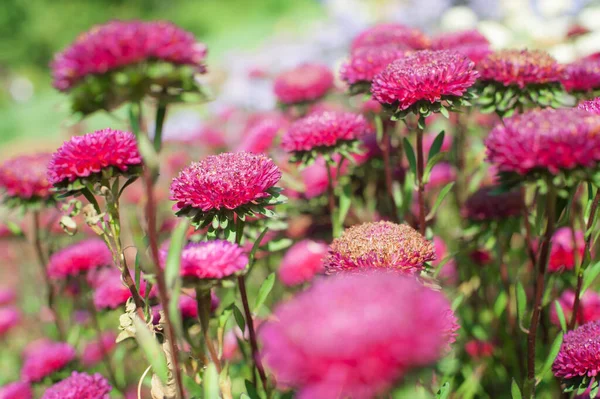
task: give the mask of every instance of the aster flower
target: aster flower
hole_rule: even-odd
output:
[[[561,227],[555,231],[551,239],[551,247],[548,268],[548,272],[561,272],[567,270],[572,270],[575,266],[575,256],[580,262],[583,258],[585,249],[585,244],[584,233],[581,231],[574,231],[568,227]]]
[[[402,47],[406,47],[415,50],[427,49],[430,45],[430,41],[422,32],[417,29],[411,28],[401,24],[393,23],[387,23],[374,26],[365,30],[353,39],[351,46],[353,50],[363,47],[372,47],[386,45],[394,45]]]
[[[248,129],[245,133],[236,151],[245,151],[255,153],[266,153],[270,150],[277,135],[284,127],[285,125],[283,120],[279,118],[266,118]]]
[[[450,32],[446,32],[432,39],[432,44],[431,48],[435,50],[455,50],[465,55],[475,63],[479,62],[492,52],[489,41],[478,30],[464,30],[466,31]]]
[[[367,275],[356,275],[319,280],[307,291],[275,309],[274,320],[266,322],[259,330],[259,338],[263,345],[262,355],[266,365],[270,368],[280,386],[296,388],[299,399],[320,398],[351,397],[356,399],[371,398],[383,393],[409,370],[431,364],[442,356],[448,345],[448,327],[446,313],[451,310],[449,304],[442,294],[424,287],[414,279],[401,276],[375,273]],[[340,342],[344,342],[344,350],[340,351]]]
[[[587,174],[595,170],[600,159],[600,117],[581,109],[545,109],[531,111],[521,115],[516,115],[507,119],[492,130],[486,141],[488,161],[497,166],[503,180],[517,180],[527,175],[536,179],[541,172],[556,175],[560,173],[581,173],[580,178],[585,179]]]
[[[596,292],[587,289],[580,299],[578,313],[575,321],[580,325],[590,322],[600,320],[600,295]],[[575,298],[575,291],[568,289],[570,290],[565,290],[557,300],[561,307],[567,323],[571,320]],[[555,306],[550,306],[550,321],[555,325],[560,327],[560,323]]]
[[[430,172],[428,180],[426,184],[427,189],[431,189],[440,188],[451,182],[456,180],[456,170],[450,163],[446,162],[441,162],[434,165]]]
[[[600,115],[600,97],[599,97],[592,100],[584,101],[578,104],[577,108],[580,109],[585,110],[594,114],[599,115]]]
[[[477,64],[480,75],[480,81],[478,89],[480,93],[479,103],[482,107],[481,111],[485,113],[495,112],[502,117],[509,116],[518,108],[544,107],[561,105],[556,98],[562,93],[561,81],[564,73],[564,67],[548,54],[538,50],[503,50],[491,54]]]
[[[29,383],[25,382],[17,381],[0,387],[0,399],[33,399],[33,392]]]
[[[433,112],[439,112],[446,113],[446,108],[450,109],[463,103],[467,106],[471,93],[466,91],[475,83],[478,75],[474,63],[462,54],[455,51],[445,50],[436,51],[422,50],[390,63],[382,72],[375,76],[371,88],[371,92],[377,101],[392,108],[398,118],[402,118],[411,112],[426,117]]]
[[[92,375],[85,373],[73,372],[71,376],[59,382],[48,388],[41,399],[109,399],[112,388],[109,383],[104,377],[97,373]]]
[[[0,287],[0,306],[2,306],[10,304],[14,302],[17,296],[15,289],[6,287]]]
[[[502,220],[511,217],[519,217],[523,208],[523,202],[521,194],[518,190],[514,190],[505,192],[498,192],[498,187],[483,187],[470,196],[466,201],[461,211],[461,216],[472,221],[481,222],[495,220]]]
[[[278,273],[279,280],[286,286],[291,286],[301,284],[312,280],[315,276],[323,271],[323,260],[327,254],[328,250],[328,246],[324,243],[306,239],[296,243],[288,249],[281,261]]]
[[[81,358],[82,364],[86,367],[91,367],[100,362],[101,362],[105,355],[111,353],[116,346],[116,334],[111,331],[103,333],[93,341],[89,342],[84,348]]]
[[[109,269],[112,270],[99,281],[95,283],[93,297],[94,306],[100,310],[108,310],[115,309],[126,304],[127,300],[131,297],[131,292],[128,287],[123,284],[120,272],[116,269]],[[147,285],[145,281],[142,279],[138,288],[139,293],[141,297],[145,297]],[[155,287],[153,287],[149,294],[149,297],[154,297],[155,293]]]
[[[87,271],[104,266],[109,266],[113,264],[112,255],[103,240],[96,238],[91,238],[71,245],[53,253],[49,260],[47,268],[49,276],[54,279],[63,279],[69,276],[76,276]]]
[[[600,365],[597,360],[600,349],[600,321],[595,321],[583,325],[574,330],[568,332],[564,335],[562,345],[552,367],[552,370],[555,376],[564,380],[575,379],[586,377],[596,377],[600,371]]]
[[[579,60],[567,65],[564,69],[564,74],[561,81],[565,89],[569,92],[589,92],[600,88],[600,61],[596,60],[584,60]]]
[[[181,101],[183,94],[198,93],[200,90],[194,80],[194,74],[206,72],[204,63],[207,51],[205,45],[197,42],[192,34],[169,22],[163,21],[112,21],[95,27],[80,36],[67,48],[55,56],[51,65],[54,87],[61,91],[73,93],[73,111],[88,114],[100,109],[111,110],[126,101],[139,100],[147,94],[160,97],[161,101]]]
[[[170,199],[176,202],[177,216],[186,216],[191,217],[194,224],[202,224],[203,228],[213,222],[212,229],[215,223],[225,229],[232,230],[234,223],[234,214],[241,218],[260,214],[270,216],[273,212],[264,207],[281,203],[286,199],[279,194],[281,190],[275,186],[282,176],[281,172],[271,159],[262,154],[254,154],[246,152],[224,153],[206,158],[183,169],[177,177],[173,179],[170,189]]]
[[[353,94],[364,92],[368,92],[373,78],[388,66],[392,62],[405,56],[407,50],[395,45],[382,46],[362,47],[352,51],[349,59],[341,66],[340,73],[341,79],[350,85],[350,92]]]
[[[284,72],[275,78],[274,87],[274,92],[279,102],[286,105],[299,104],[315,101],[326,95],[329,90],[333,88],[334,84],[334,76],[328,67],[320,64],[304,64]]]
[[[39,154],[18,156],[8,160],[0,165],[0,191],[4,191],[5,201],[8,206],[15,206],[23,204],[35,204],[40,202],[48,202],[52,200],[51,185],[47,180],[46,172],[51,156],[51,154],[41,153]]]
[[[71,345],[61,342],[54,342],[45,340],[35,342],[26,348],[24,352],[24,360],[21,372],[21,377],[24,381],[35,382],[41,381],[46,377],[65,368],[69,363],[75,359],[76,351]]]
[[[75,136],[61,146],[53,155],[48,167],[48,181],[61,191],[76,192],[84,188],[86,183],[94,183],[104,178],[120,175],[135,176],[139,171],[142,163],[142,159],[137,148],[136,138],[133,133],[114,130],[109,128],[80,136]]]
[[[10,306],[0,308],[0,337],[4,336],[7,332],[16,326],[20,322],[21,318],[20,313],[16,307]]]
[[[429,242],[415,230],[405,224],[400,225],[385,221],[365,223],[351,227],[343,232],[342,236],[335,239],[330,246],[329,253],[324,262],[325,271],[329,274],[334,274],[340,272],[354,272],[378,270],[391,270],[409,274],[415,273],[422,269],[425,263],[436,259],[433,243]]]

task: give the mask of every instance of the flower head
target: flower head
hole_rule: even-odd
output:
[[[363,116],[349,112],[333,111],[322,111],[313,113],[291,124],[288,130],[283,137],[282,144],[283,149],[288,152],[304,152],[324,148],[334,147],[343,142],[353,141],[359,138],[367,132],[369,128],[366,120]]]
[[[71,376],[59,382],[48,388],[41,399],[109,399],[112,388],[109,383],[104,377],[97,373],[92,375],[85,373],[73,372]]]
[[[576,319],[577,323],[581,325],[593,321],[600,320],[600,295],[593,291],[587,289],[580,298],[578,313]],[[558,299],[558,302],[561,307],[567,323],[571,320],[575,298],[575,292],[569,289],[564,291]],[[550,321],[555,325],[560,327],[560,321],[555,306],[550,307]]]
[[[120,131],[109,128],[80,136],[75,136],[61,146],[53,155],[48,168],[48,181],[55,186],[71,183],[80,178],[87,179],[110,168],[120,172],[126,172],[133,167],[141,165],[142,159],[138,151],[136,139],[133,133]]]
[[[54,279],[63,279],[69,276],[76,276],[80,274],[99,267],[112,265],[113,262],[111,253],[104,241],[98,238],[92,238],[75,243],[56,252],[51,256],[47,267],[48,275]]]
[[[542,51],[536,50],[531,51],[527,50],[502,50],[491,54],[480,62],[478,66],[481,81],[491,81],[499,83],[505,86],[515,85],[522,88],[532,84],[540,84],[560,82],[563,75],[563,67],[553,58],[548,54]]]
[[[491,53],[490,43],[478,30],[466,30],[465,31],[451,32],[446,32],[438,36],[433,39],[431,48],[435,50],[455,50],[465,55],[476,63],[484,59],[487,55]]]
[[[274,92],[278,100],[284,104],[292,104],[308,102],[317,100],[325,95],[334,86],[334,76],[328,67],[320,64],[304,64],[284,72],[275,79],[274,86]]]
[[[107,309],[115,309],[125,304],[131,296],[131,290],[122,282],[120,273],[115,269],[109,269],[112,271],[107,273],[98,281],[95,284],[93,296],[93,301],[96,308],[100,310]],[[145,281],[141,280],[138,290],[141,296],[144,297],[146,290],[146,285]],[[154,286],[148,295],[151,297],[155,295]]]
[[[552,367],[553,372],[556,377],[563,379],[567,379],[586,376],[591,377],[595,377],[600,371],[600,364],[597,360],[600,352],[600,321],[595,321],[583,325],[574,330],[568,332],[564,335],[562,345]]]
[[[494,192],[498,189],[495,187],[483,187],[470,196],[465,203],[461,211],[462,217],[474,221],[480,222],[492,220],[499,220],[520,215],[523,208],[523,201],[520,192],[515,190],[506,192]]]
[[[572,63],[566,66],[564,71],[564,75],[561,81],[566,90],[570,92],[577,91],[591,91],[600,88],[600,62],[596,60],[587,60],[583,59]]]
[[[328,246],[324,243],[306,239],[296,243],[288,249],[281,262],[278,273],[278,276],[284,285],[289,286],[297,285],[312,280],[315,275],[323,271],[323,260],[327,254],[328,250]]]
[[[442,356],[448,345],[448,321],[447,312],[452,312],[449,304],[442,294],[424,287],[414,279],[402,276],[376,273],[365,275],[355,275],[319,280],[308,290],[300,294],[290,301],[277,307],[274,313],[274,321],[268,321],[259,330],[259,338],[263,345],[262,355],[266,365],[273,371],[279,385],[298,389],[298,398],[330,398],[351,396],[356,399],[370,398],[382,393],[412,368],[424,366],[432,363]],[[344,348],[340,351],[340,342],[344,342]]]
[[[21,372],[21,377],[24,381],[37,382],[52,374],[61,370],[75,359],[76,352],[74,348],[66,343],[43,340],[37,341],[27,347],[24,353],[24,360]]]
[[[370,47],[386,45],[394,45],[402,47],[407,47],[414,50],[427,49],[430,45],[430,40],[419,30],[395,23],[389,23],[385,24],[380,24],[367,29],[360,33],[357,37],[353,39],[351,46],[353,50],[363,47]]]
[[[205,45],[197,42],[192,34],[169,22],[163,21],[154,21],[150,22],[134,21],[111,21],[102,25],[95,26],[90,30],[81,35],[67,48],[55,56],[51,66],[54,87],[62,91],[68,91],[87,76],[104,74],[126,66],[147,61],[162,61],[177,65],[190,65],[200,72],[205,72],[204,62],[207,51]]]
[[[574,109],[544,109],[532,111],[505,119],[503,124],[497,125],[491,132],[486,141],[488,161],[497,166],[500,172],[512,172],[523,175],[533,171],[548,171],[552,174],[556,174],[562,170],[570,170],[576,168],[594,168],[600,160],[600,117],[584,110]]]
[[[193,163],[182,171],[172,182],[170,190],[171,200],[176,201],[176,207],[181,210],[185,208],[194,208],[204,212],[226,210],[235,210],[239,207],[267,199],[273,195],[268,192],[281,179],[282,173],[272,160],[263,154],[254,154],[246,152],[224,153],[218,155],[210,156],[199,162]]]
[[[461,97],[475,82],[478,75],[475,69],[475,64],[464,55],[454,51],[446,50],[435,51],[423,50],[414,53],[391,63],[373,79],[371,90],[374,98],[381,103],[397,106],[398,110],[406,110],[414,104],[421,101],[432,104],[443,100],[449,97]]]
[[[584,101],[578,104],[577,108],[580,109],[584,110],[597,115],[600,115],[600,97],[599,97],[592,100]]]
[[[551,244],[550,257],[548,265],[548,272],[558,272],[566,270],[572,270],[575,265],[575,256],[580,261],[583,259],[585,247],[584,233],[578,230],[574,232],[570,227],[562,227],[557,229],[551,239]]]
[[[237,151],[246,151],[254,153],[266,153],[270,150],[277,135],[285,126],[285,121],[281,118],[266,118],[251,126],[244,134],[244,136],[237,148]]]
[[[15,197],[22,200],[33,200],[37,199],[46,200],[50,199],[51,195],[51,185],[48,181],[46,173],[51,156],[50,154],[42,153],[41,154],[27,155],[19,156],[8,160],[0,165],[0,189],[9,197]]]
[[[81,358],[82,364],[86,367],[91,367],[98,363],[116,347],[116,333],[109,331],[102,334],[93,341],[89,342],[84,349]]]
[[[405,56],[407,52],[405,49],[394,45],[388,45],[386,46],[379,46],[361,47],[353,50],[348,61],[343,64],[340,70],[341,79],[351,85],[359,83],[365,83],[370,84],[374,77],[388,66],[392,62]]]
[[[31,386],[28,382],[17,381],[0,387],[0,399],[33,399],[33,392]]]
[[[406,224],[397,224],[384,221],[379,222],[365,223],[350,227],[338,238],[333,241],[330,247],[329,254],[324,262],[325,269],[328,274],[340,272],[350,272],[387,269],[407,273],[412,273],[421,269],[425,263],[436,259],[433,243],[429,242],[415,230]]]
[[[442,187],[451,182],[456,180],[456,170],[450,163],[446,162],[442,162],[435,164],[431,171],[429,176],[429,180],[426,185],[426,189],[433,189]]]
[[[16,307],[10,306],[0,308],[0,338],[19,323],[21,319],[20,313]]]

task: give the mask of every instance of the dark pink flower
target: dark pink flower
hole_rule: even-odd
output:
[[[454,51],[446,50],[434,51],[424,50],[419,51],[393,62],[373,79],[371,90],[374,98],[381,103],[397,106],[398,110],[405,110],[418,101],[426,101],[432,103],[441,101],[443,97],[451,96],[460,97],[474,84],[478,76],[474,63],[462,54]]]
[[[41,399],[110,399],[110,393],[112,388],[107,380],[101,375],[97,373],[92,375],[85,373],[73,372],[71,376],[59,382],[48,388]]]
[[[379,270],[393,270],[408,274],[413,273],[421,269],[425,263],[436,259],[433,243],[429,242],[415,230],[406,224],[397,224],[385,221],[380,221],[352,226],[344,231],[341,237],[335,239],[330,246],[329,253],[324,262],[325,269],[328,274],[332,274],[340,272],[353,272]]]
[[[51,256],[47,267],[48,275],[54,279],[63,279],[70,276],[76,276],[87,271],[104,266],[111,266],[113,262],[111,253],[104,241],[98,238],[92,238],[75,243],[56,252]]]
[[[492,52],[489,41],[478,30],[464,30],[466,31],[446,32],[434,38],[433,39],[431,48],[435,50],[455,50],[465,55],[474,62],[477,63],[483,59]]]
[[[532,84],[540,84],[560,82],[563,76],[563,67],[553,58],[545,52],[537,50],[502,50],[491,54],[477,64],[481,81],[492,81],[500,83],[505,86],[517,85],[522,88]]]
[[[488,341],[476,340],[469,340],[465,345],[465,350],[470,357],[474,359],[480,359],[487,358],[493,355],[495,347],[492,343]]]
[[[21,377],[24,381],[37,382],[52,374],[61,370],[75,359],[76,351],[71,345],[61,342],[54,342],[46,340],[32,342],[24,351],[24,360],[21,372]]]
[[[568,227],[562,227],[557,229],[551,240],[551,249],[548,267],[548,272],[560,272],[573,269],[575,265],[575,257],[576,255],[579,263],[583,259],[585,246],[584,233],[581,231],[576,231],[573,233],[572,229]]]
[[[358,83],[366,83],[370,84],[374,77],[386,68],[392,62],[400,58],[404,57],[407,52],[405,49],[395,45],[389,45],[385,46],[381,46],[363,47],[353,50],[349,59],[341,66],[340,73],[341,79],[351,85]]]
[[[228,209],[232,210],[260,199],[268,198],[270,194],[266,191],[275,186],[283,174],[271,159],[262,154],[254,154],[246,152],[224,153],[214,156],[210,156],[199,162],[193,163],[182,171],[172,182],[170,190],[171,195],[170,199],[177,202],[176,207],[180,209],[187,207],[197,208],[203,211]]]
[[[480,266],[485,266],[491,263],[493,260],[492,254],[487,250],[482,248],[483,249],[478,249],[474,250],[470,253],[469,254],[470,259],[475,263]]]
[[[310,199],[321,195],[327,191],[328,183],[328,178],[327,167],[325,160],[319,157],[315,162],[300,171],[301,177],[304,184],[304,191],[303,193],[306,198]],[[336,167],[329,166],[332,176],[336,183],[338,175]],[[343,175],[346,171],[347,167],[346,163],[344,163],[340,171]]]
[[[8,197],[15,197],[23,199],[40,199],[44,200],[51,197],[51,185],[48,180],[46,171],[51,158],[51,154],[42,153],[38,154],[20,156],[9,159],[0,165],[0,188]]]
[[[106,168],[114,168],[123,172],[127,171],[130,167],[141,165],[142,159],[138,151],[136,139],[133,133],[120,131],[109,128],[80,136],[75,136],[61,146],[53,155],[48,168],[48,180],[54,185],[66,182],[72,182],[80,178],[86,178],[93,174],[99,173]]]
[[[387,45],[394,45],[402,47],[407,47],[416,50],[425,49],[430,46],[430,41],[422,32],[417,29],[411,28],[401,24],[393,23],[387,23],[374,26],[365,30],[353,39],[351,46],[353,50],[363,47],[369,47]]]
[[[334,76],[328,67],[320,64],[304,64],[284,72],[275,78],[274,87],[274,92],[279,101],[284,104],[293,104],[314,101],[324,96],[334,86]]]
[[[129,65],[136,64],[146,61],[162,61],[178,65],[190,65],[200,72],[205,72],[204,62],[207,50],[205,45],[197,42],[192,33],[186,31],[169,22],[163,21],[153,21],[149,22],[132,20],[134,21],[111,21],[102,25],[98,25],[79,36],[74,43],[60,53],[56,54],[51,65],[54,87],[62,91],[68,91],[79,82],[89,75],[100,75]]]
[[[116,346],[116,333],[109,331],[103,333],[103,334],[87,344],[84,349],[81,358],[82,364],[86,367],[91,367],[100,362],[105,356],[110,354]]]
[[[33,399],[33,392],[29,383],[25,382],[17,381],[0,387],[0,399]]]
[[[565,109],[547,109],[531,111],[505,119],[503,124],[497,125],[488,136],[486,143],[488,161],[497,166],[500,171],[513,172],[523,175],[535,170],[548,171],[552,174],[556,174],[562,170],[568,170],[576,168],[595,168],[600,160],[600,117],[584,110],[563,108]]]
[[[131,293],[129,289],[122,281],[120,273],[115,269],[109,269],[113,271],[108,273],[96,284],[93,295],[93,301],[96,308],[100,310],[107,309],[115,309],[125,304],[131,296]],[[142,279],[138,288],[140,295],[144,298],[146,290],[146,283]],[[153,286],[148,296],[153,297],[155,294],[155,290]]]
[[[434,362],[442,356],[448,346],[448,319],[449,304],[442,294],[424,287],[414,279],[396,275],[375,273],[375,274],[334,277],[317,281],[309,290],[300,294],[290,301],[277,307],[274,313],[274,321],[268,321],[259,330],[259,337],[263,344],[262,355],[266,365],[271,369],[279,386],[296,388],[299,399],[349,397],[356,399],[371,398],[383,393],[412,368],[425,366]]]
[[[593,291],[587,290],[580,298],[578,313],[576,320],[579,325],[593,321],[600,320],[600,295]],[[569,289],[564,291],[558,299],[567,323],[571,320],[575,297],[575,292]],[[550,320],[555,326],[560,326],[560,322],[558,316],[555,306],[550,306]]]
[[[10,330],[20,323],[21,317],[20,313],[16,307],[10,306],[5,307],[0,307],[0,338],[4,335]]]
[[[288,130],[283,137],[282,144],[283,149],[288,152],[296,152],[309,151],[321,147],[333,147],[341,142],[356,140],[366,133],[369,129],[366,119],[363,116],[348,112],[330,111],[322,111],[313,113],[291,124]]]
[[[585,110],[594,114],[599,115],[600,115],[600,97],[599,97],[592,100],[584,101],[578,104],[577,108],[580,109]]]
[[[523,207],[523,200],[520,192],[516,190],[505,192],[495,192],[498,187],[483,187],[471,195],[466,201],[461,210],[461,217],[474,221],[500,220],[510,217],[515,217],[521,214]]]
[[[564,70],[564,74],[561,81],[565,89],[570,92],[577,91],[591,91],[600,88],[600,61],[587,60],[579,60],[567,65]]]
[[[323,261],[328,252],[328,248],[327,244],[307,239],[296,243],[288,249],[281,262],[278,272],[279,279],[285,286],[291,286],[301,284],[312,280],[316,274],[323,272]]]
[[[236,151],[246,151],[254,153],[267,153],[271,148],[276,137],[282,130],[285,126],[285,122],[280,118],[265,118],[265,119],[253,125],[245,132],[241,142],[237,147]]]
[[[595,321],[583,325],[574,330],[568,332],[564,335],[562,345],[552,367],[553,372],[556,377],[563,379],[567,379],[586,376],[591,377],[597,376],[600,372],[600,365],[598,358],[600,351],[600,321]]]

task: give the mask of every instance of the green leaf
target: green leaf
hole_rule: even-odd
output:
[[[262,240],[270,228],[266,227],[265,227],[254,243],[250,252],[249,257],[252,261],[254,259],[256,251],[257,251],[261,244]]]
[[[439,111],[446,119],[449,119],[450,117],[448,110],[443,106],[442,106]]]
[[[140,261],[140,257],[139,250],[136,254],[134,265],[134,277],[136,286],[139,290],[141,279],[141,272]]]
[[[584,270],[583,281],[581,293],[582,296],[585,292],[591,285],[594,281],[596,277],[600,274],[600,261],[599,261],[592,265],[591,265]]]
[[[505,291],[501,291],[494,305],[494,311],[495,315],[499,318],[502,314],[506,308],[508,301],[507,295]]]
[[[148,327],[137,315],[133,320],[136,332],[135,337],[139,345],[142,349],[148,362],[152,365],[153,372],[160,378],[161,382],[166,383],[167,377],[167,366],[165,356],[153,334],[148,328]]]
[[[414,150],[408,139],[405,137],[403,140],[403,144],[405,153],[411,169],[412,173],[416,176],[416,159]]]
[[[512,379],[511,386],[511,395],[512,399],[522,399],[522,395],[520,389],[518,385],[515,381],[516,380]]]
[[[448,399],[451,392],[451,387],[449,382],[445,382],[440,388],[436,394],[436,398],[439,399]]]
[[[256,388],[252,382],[248,380],[245,380],[245,384],[246,390],[251,399],[260,399],[260,396],[259,396]]]
[[[439,153],[441,148],[442,147],[445,135],[445,131],[443,129],[436,137],[433,142],[429,150],[428,157],[428,159],[430,159]]]
[[[263,305],[265,301],[272,289],[274,285],[275,279],[275,273],[271,273],[265,280],[262,284],[259,290],[256,300],[254,308],[254,313],[257,313],[262,305]]]
[[[245,319],[242,313],[238,307],[234,304],[232,304],[234,318],[238,326],[242,332],[243,334],[245,331]]]
[[[546,373],[550,370],[553,364],[555,359],[559,352],[562,344],[563,338],[563,333],[561,331],[555,339],[551,347],[547,357],[541,369],[536,377],[538,381],[541,381]]]
[[[181,254],[186,238],[186,234],[189,226],[189,222],[187,218],[182,218],[177,225],[172,234],[165,266],[165,279],[168,290],[172,288],[179,277],[181,260]]]
[[[428,159],[424,172],[423,179],[423,180],[426,185],[429,181],[429,178],[432,170],[435,165],[445,157],[446,153],[438,153],[432,157]]]
[[[153,144],[146,135],[142,134],[138,134],[137,139],[139,152],[143,159],[145,165],[152,173],[152,175],[157,175],[159,168],[159,160],[158,155],[155,149]]]
[[[426,218],[430,220],[434,217],[437,211],[437,210],[445,198],[452,188],[454,186],[455,182],[450,182],[452,183],[449,183],[441,189],[433,206]]]
[[[219,376],[215,364],[211,362],[209,364],[204,372],[203,385],[204,390],[204,394],[203,398],[208,399],[219,399],[220,395],[219,380]]]
[[[338,225],[343,227],[344,222],[349,211],[351,206],[351,189],[350,182],[343,185],[340,195],[339,200],[339,214]]]
[[[567,331],[566,319],[564,314],[563,309],[558,300],[555,300],[554,304],[555,308],[560,324],[563,334]]]
[[[519,321],[521,324],[525,316],[527,299],[525,290],[521,282],[519,280],[516,285],[517,312]]]
[[[287,238],[283,238],[278,240],[267,243],[266,247],[269,252],[276,252],[284,249],[287,248],[292,245],[293,241],[291,239]]]

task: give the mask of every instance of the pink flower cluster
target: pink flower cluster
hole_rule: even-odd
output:
[[[317,100],[325,95],[334,86],[334,76],[328,67],[320,64],[304,64],[284,72],[275,79],[274,86],[274,92],[279,101],[284,104],[294,104]]]
[[[562,80],[564,68],[553,58],[548,54],[542,51],[536,50],[531,51],[527,50],[502,50],[491,54],[478,63],[478,69],[481,81],[492,81],[500,83],[505,86],[516,85],[521,88],[531,84],[541,84],[559,82]]]
[[[100,310],[105,309],[115,309],[125,304],[131,296],[131,293],[128,287],[123,284],[120,273],[115,269],[111,269],[111,271],[103,275],[100,281],[93,282],[92,286],[94,287],[93,300],[95,307]],[[139,287],[137,287],[141,296],[144,297],[146,292],[146,283],[142,280]],[[148,296],[153,297],[155,294],[155,290],[153,286]]]
[[[430,41],[422,32],[417,29],[411,28],[401,24],[393,23],[387,23],[374,26],[360,33],[357,37],[353,39],[351,46],[352,51],[362,47],[374,47],[384,45],[395,45],[401,47],[406,47],[410,49],[417,50],[426,49],[431,45]]]
[[[124,172],[132,166],[141,165],[142,159],[138,151],[136,139],[133,133],[120,131],[108,128],[80,136],[75,136],[61,146],[53,155],[48,168],[48,179],[52,185],[67,182],[72,182],[80,178],[84,178],[100,172],[106,168],[112,167]]]
[[[523,201],[520,192],[515,190],[507,192],[502,192],[496,193],[497,187],[483,187],[478,190],[467,199],[461,210],[461,216],[469,220],[481,222],[485,221],[505,219],[511,217],[515,217],[520,215],[523,209]]]
[[[488,136],[486,141],[488,161],[497,166],[500,171],[515,172],[522,175],[534,170],[546,170],[555,175],[562,170],[568,170],[576,168],[595,168],[600,160],[600,117],[584,110],[576,109],[546,109],[532,111],[505,119],[503,124],[497,125]]]
[[[68,91],[87,76],[103,74],[125,66],[142,62],[159,60],[178,65],[191,65],[201,72],[205,71],[204,61],[206,56],[207,50],[205,45],[197,42],[192,34],[169,22],[163,21],[155,21],[149,22],[132,20],[134,21],[113,21],[96,26],[78,37],[76,41],[63,51],[56,55],[51,65],[54,87],[61,91]]]
[[[435,50],[455,50],[465,55],[475,63],[479,62],[492,52],[489,41],[478,30],[464,30],[466,31],[448,32],[441,34],[433,39],[431,48]]]
[[[0,337],[4,336],[7,332],[14,328],[21,320],[21,315],[19,311],[16,307],[12,306],[0,307]]]
[[[0,399],[33,399],[33,391],[30,384],[26,382],[17,381],[17,382],[10,383],[0,388]]]
[[[439,102],[444,96],[453,96],[460,97],[474,84],[478,76],[474,63],[464,55],[455,51],[445,50],[436,51],[424,50],[419,51],[393,62],[374,78],[371,90],[374,98],[382,104],[396,105],[399,110],[405,110],[418,101],[426,101],[432,103]]]
[[[262,154],[254,154],[246,152],[224,153],[218,155],[210,156],[199,162],[193,163],[182,171],[172,182],[170,190],[171,195],[170,199],[176,202],[176,207],[180,209],[187,207],[197,208],[203,211],[227,209],[233,210],[238,207],[270,196],[266,191],[272,187],[280,180],[282,173],[271,159]]]
[[[562,345],[552,367],[553,372],[556,377],[563,379],[567,379],[585,376],[594,377],[600,373],[600,364],[598,361],[598,355],[600,352],[600,321],[595,321],[583,325],[572,331],[567,332],[564,336]]]
[[[578,313],[576,319],[577,323],[581,325],[593,321],[600,320],[600,295],[594,291],[587,290],[580,298]],[[558,299],[567,323],[571,320],[575,298],[575,292],[571,289],[564,291]],[[555,305],[550,307],[550,319],[553,324],[560,327],[560,323]]]
[[[34,198],[47,199],[52,195],[50,191],[51,185],[47,180],[46,172],[51,158],[51,154],[41,153],[39,154],[19,156],[8,160],[0,165],[0,187],[8,197],[17,197],[23,199],[30,199]]]
[[[74,360],[76,353],[74,348],[69,344],[61,342],[54,342],[46,340],[32,342],[25,350],[23,365],[21,371],[21,377],[24,381],[37,382],[52,374],[61,370]]]
[[[340,70],[341,79],[350,84],[354,84],[364,82],[370,83],[376,75],[386,68],[392,62],[405,56],[407,51],[395,45],[383,45],[381,46],[361,47],[353,50],[348,61],[343,64]]]
[[[591,91],[600,88],[600,62],[596,60],[587,60],[580,60],[567,65],[564,71],[564,75],[561,81],[565,89],[570,92],[575,91]]]
[[[295,387],[299,399],[349,397],[356,399],[371,398],[386,391],[396,381],[411,369],[433,363],[444,354],[451,336],[457,327],[448,302],[441,293],[426,288],[412,278],[376,273],[367,275],[355,275],[319,280],[307,291],[300,294],[290,301],[276,308],[274,321],[267,321],[259,330],[259,337],[263,344],[262,355],[266,365],[271,369],[279,387]]]
[[[596,99],[585,101],[584,101],[578,104],[577,108],[580,109],[585,110],[591,113],[598,115],[600,115],[600,98],[594,98]]]
[[[301,284],[312,280],[315,275],[324,271],[323,266],[323,261],[328,251],[328,246],[324,243],[306,239],[296,243],[288,249],[281,262],[278,272],[278,276],[282,283],[287,286],[291,286]]]
[[[41,399],[110,399],[110,393],[112,388],[106,379],[98,373],[91,375],[84,373],[73,372],[70,377],[51,386],[43,395]]]
[[[258,122],[249,128],[245,133],[240,143],[237,148],[237,151],[245,151],[255,153],[267,153],[271,148],[276,137],[283,129],[285,125],[285,121],[281,118],[266,118],[263,120]]]
[[[63,279],[70,276],[76,276],[90,270],[104,266],[111,266],[113,262],[112,255],[103,240],[96,238],[92,238],[75,243],[56,252],[51,256],[47,267],[48,275],[54,279]]]

